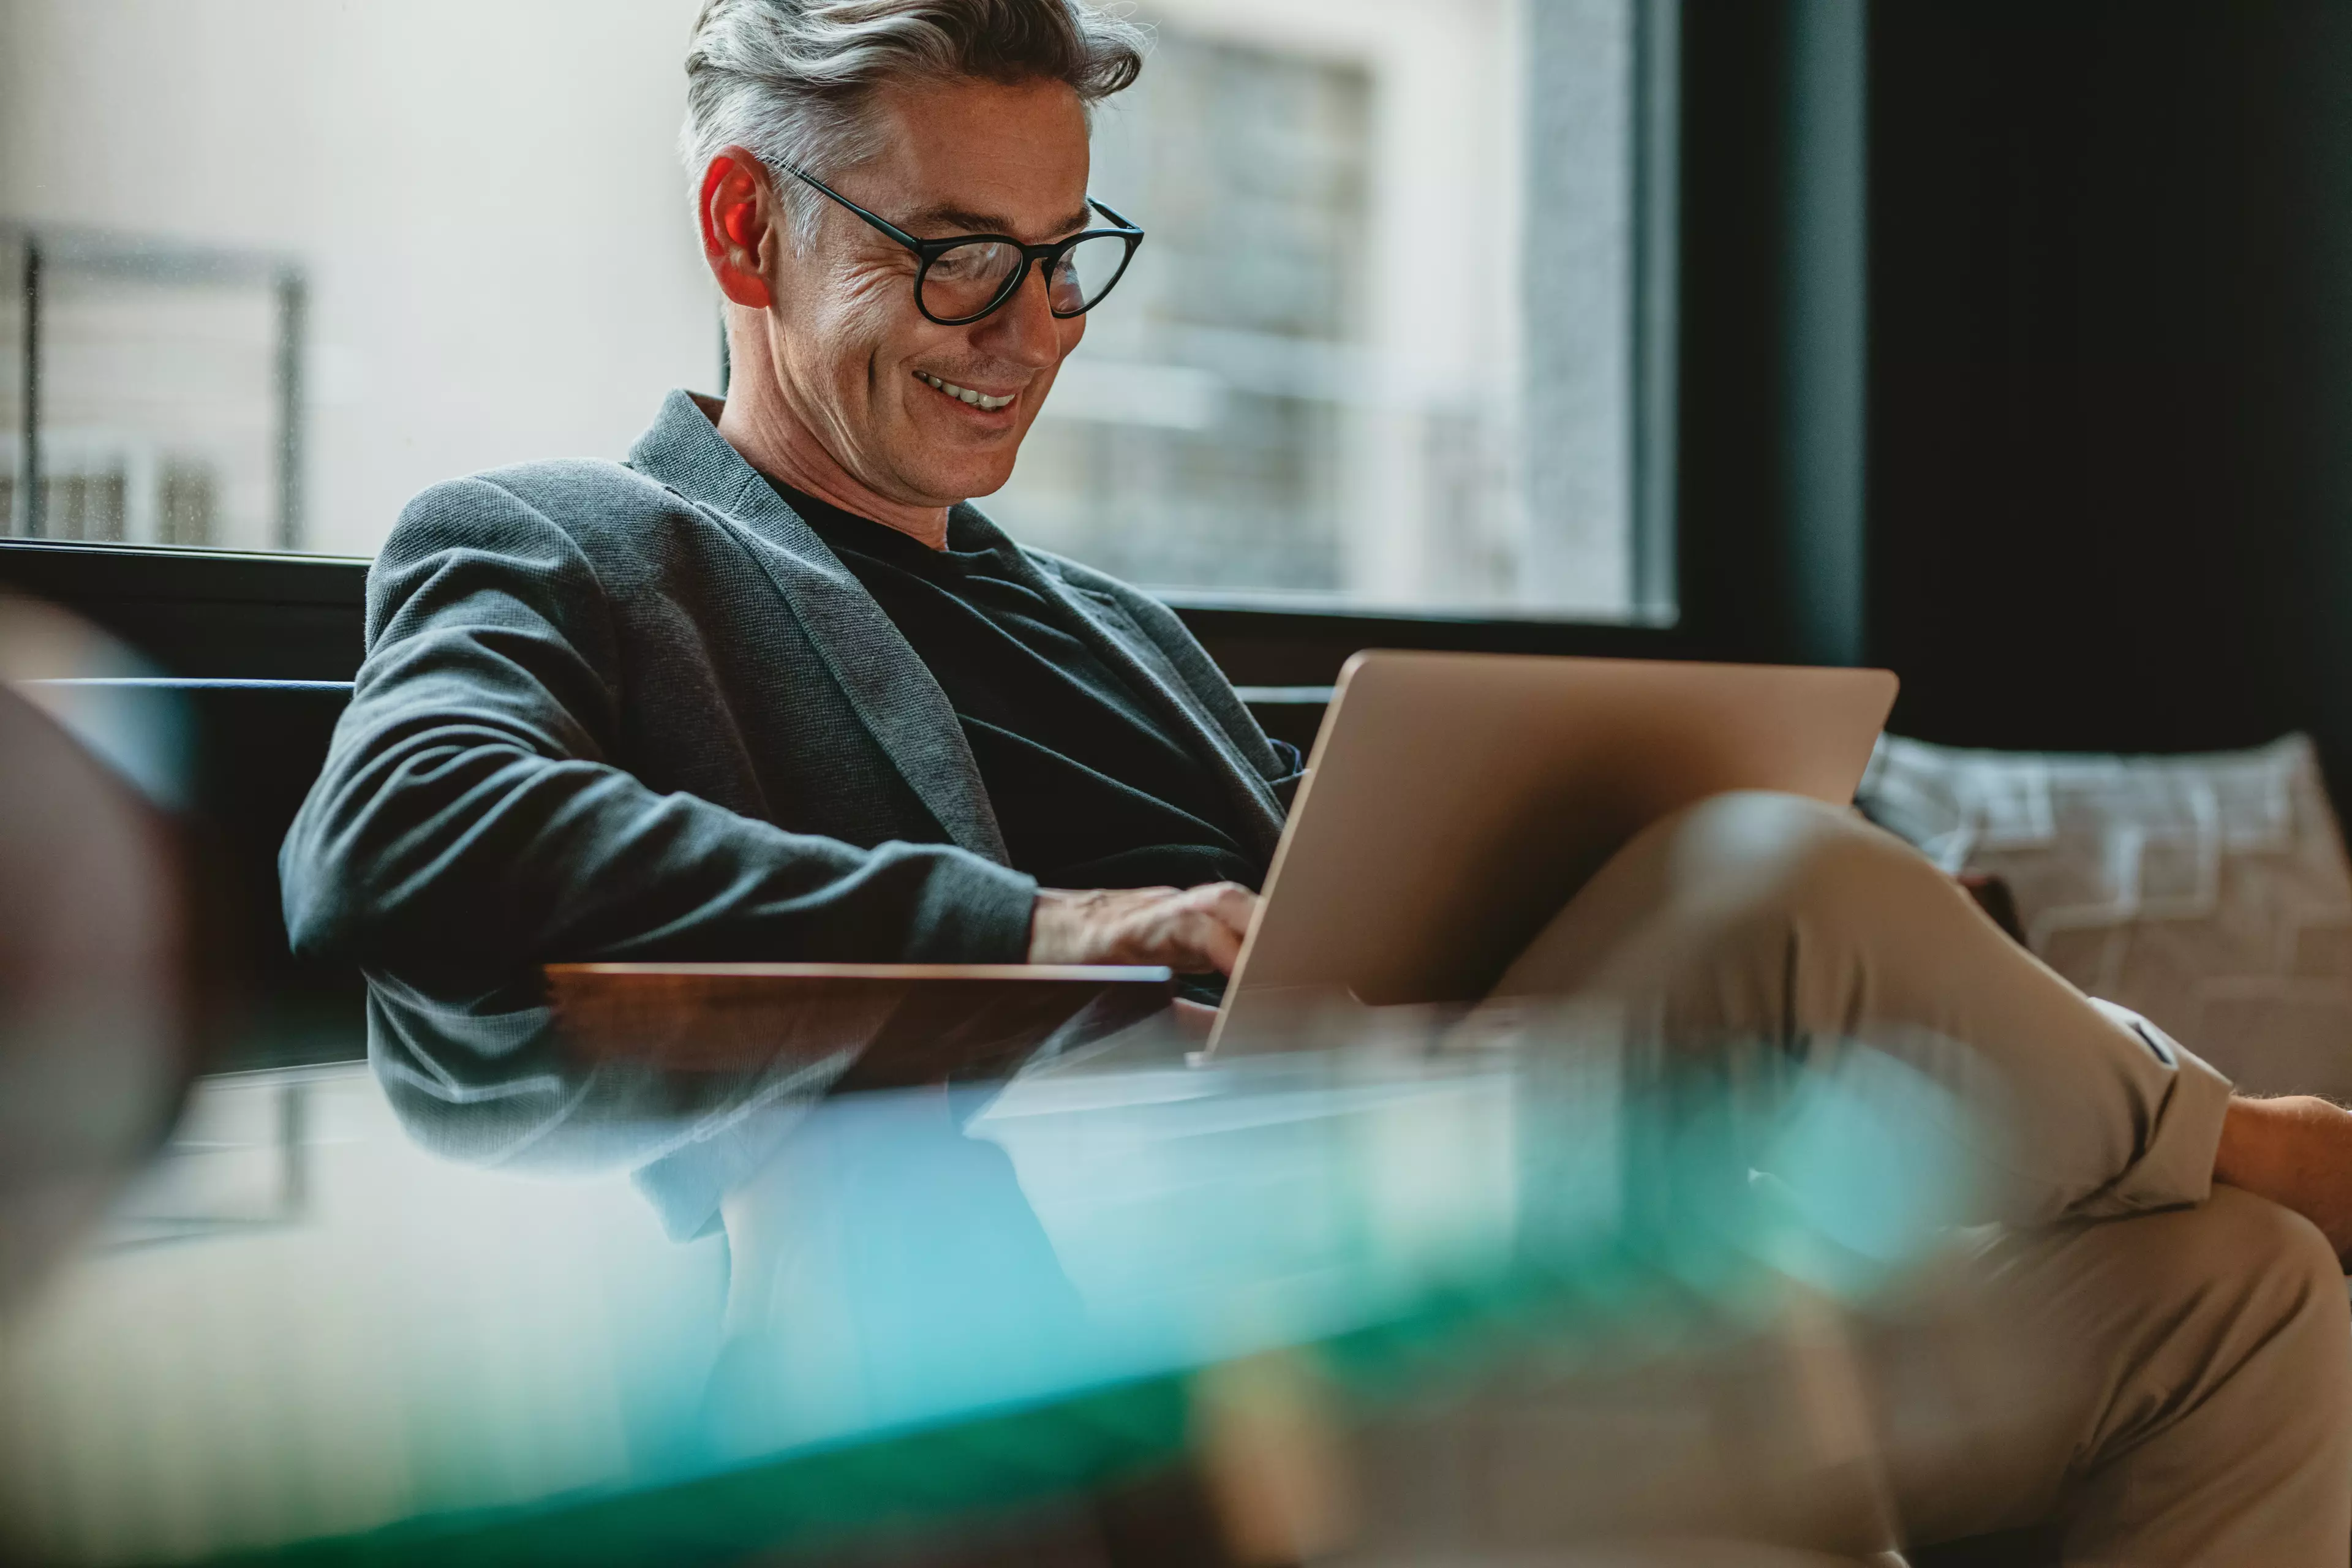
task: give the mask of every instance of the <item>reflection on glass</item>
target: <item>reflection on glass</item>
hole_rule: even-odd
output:
[[[1046,1026],[1026,1067],[843,1093],[842,1074],[889,1028],[658,1060],[575,1049],[532,985],[457,998],[380,981],[372,997],[373,1066],[214,1079],[147,1189],[1,1343],[0,1534],[42,1558],[148,1563],[377,1531],[387,1553],[472,1541],[475,1550],[665,1562],[688,1540],[739,1552],[934,1527],[961,1541],[1044,1507],[1129,1507],[1138,1477],[1174,1477],[1224,1538],[1445,1539],[1538,1527],[1505,1508],[1465,1513],[1424,1487],[1368,1484],[1400,1458],[1425,1479],[1479,1452],[1495,1393],[1550,1387],[1551,1418],[1605,1423],[1607,1381],[1633,1369],[1764,1401],[1750,1416],[1801,1425],[1814,1395],[1717,1375],[1785,1361],[1791,1334],[1835,1348],[1844,1315],[1914,1267],[1964,1198],[1950,1100],[1892,1059],[1856,1050],[1838,1073],[1768,1089],[1692,1079],[1583,1016],[1403,1008],[1367,1021],[1356,1046],[1193,1066],[1167,1016]],[[248,1207],[276,1094],[301,1080],[304,1196],[297,1213],[160,1237],[139,1215]],[[1605,1447],[1562,1473],[1614,1474]]]

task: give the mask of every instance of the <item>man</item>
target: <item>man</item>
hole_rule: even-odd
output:
[[[492,978],[554,959],[649,958],[1158,963],[1202,977],[1231,971],[1296,779],[1297,755],[1266,739],[1204,654],[1162,605],[1101,574],[1016,546],[967,502],[1006,480],[1022,438],[1140,234],[1087,195],[1087,112],[1141,68],[1136,33],[1069,0],[709,0],[695,32],[686,142],[703,247],[726,304],[734,379],[725,404],[674,393],[627,462],[531,464],[437,486],[411,503],[370,575],[366,662],[328,763],[282,854],[288,922],[298,944],[415,976]],[[1990,1215],[2022,1227],[2009,1268],[2064,1317],[2088,1377],[1979,1474],[1899,1478],[1920,1529],[1948,1534],[2072,1509],[2078,1552],[2137,1562],[2343,1562],[2352,1535],[2352,1356],[2334,1253],[2352,1244],[2352,1117],[2316,1101],[2252,1102],[2147,1024],[2092,1004],[2008,942],[1918,857],[1843,814],[1764,795],[1715,801],[1649,829],[1569,906],[1507,977],[1505,991],[1601,998],[1688,1050],[1817,1053],[1840,1037],[1905,1050],[1934,1075],[1996,1074],[2015,1105]]]

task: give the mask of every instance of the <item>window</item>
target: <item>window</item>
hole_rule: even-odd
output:
[[[679,60],[697,0],[415,0],[395,8],[225,0],[193,8],[125,0],[12,0],[0,16],[0,248],[13,307],[0,311],[0,513],[10,534],[137,543],[370,553],[409,495],[439,479],[506,461],[623,452],[668,386],[718,387],[716,311],[670,150],[682,101]],[[982,503],[1019,536],[1172,594],[1297,604],[1646,618],[1660,611],[1654,548],[1664,510],[1642,447],[1663,337],[1645,287],[1657,253],[1643,194],[1646,0],[1149,0],[1158,41],[1140,84],[1097,116],[1095,190],[1150,231],[1132,271],[1066,368],[1006,489]]]
[[[0,510],[13,536],[87,542],[259,550],[301,547],[299,363],[305,284],[298,266],[272,258],[88,236],[55,226],[7,235],[7,274],[19,284],[5,342],[16,373],[0,391]]]

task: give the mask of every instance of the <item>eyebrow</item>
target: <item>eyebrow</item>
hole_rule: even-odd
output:
[[[928,237],[952,237],[960,234],[985,233],[1013,235],[1016,229],[1012,220],[1000,214],[982,213],[942,204],[927,208],[900,222],[900,226],[914,233],[937,226],[944,226],[954,232]],[[1068,216],[1053,226],[1049,232],[1057,239],[1087,227],[1093,216],[1090,208],[1081,207],[1074,216]]]

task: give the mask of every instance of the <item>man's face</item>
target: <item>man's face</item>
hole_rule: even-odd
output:
[[[776,365],[786,403],[841,465],[873,491],[912,506],[945,506],[1001,489],[1063,359],[1083,336],[1084,317],[1058,321],[1049,312],[1041,269],[1034,268],[1013,300],[978,322],[943,327],[923,317],[915,301],[917,256],[813,190],[823,209],[814,237],[804,247],[781,247],[772,284]],[[988,231],[1043,244],[1087,227],[1087,131],[1081,101],[1065,84],[960,82],[884,88],[873,107],[882,152],[850,172],[812,170],[850,199],[923,239]],[[984,409],[935,388],[928,376],[1009,404]],[[780,195],[793,176],[772,173]]]

